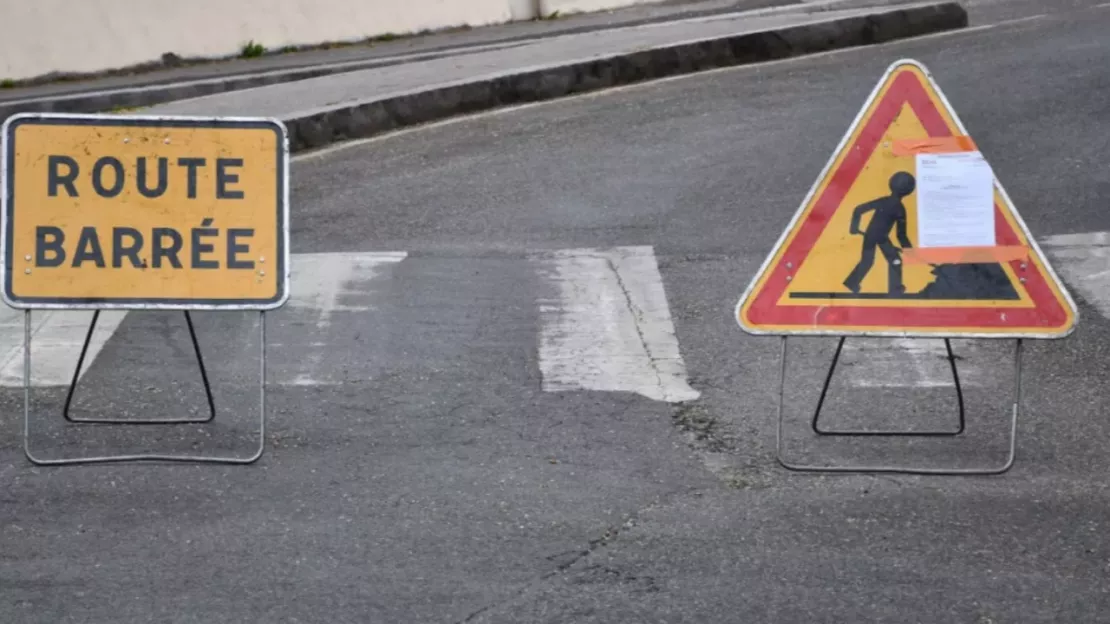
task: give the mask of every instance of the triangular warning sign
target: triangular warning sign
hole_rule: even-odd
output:
[[[736,314],[742,329],[753,334],[1060,338],[1072,333],[1078,317],[1074,302],[1053,271],[1000,184],[927,70],[914,60],[894,62],[878,84],[812,189],[737,305]]]

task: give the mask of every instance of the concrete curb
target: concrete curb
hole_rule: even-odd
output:
[[[409,126],[504,106],[550,99],[654,79],[724,67],[762,62],[843,48],[855,47],[966,27],[969,23],[966,11],[957,1],[896,8],[878,8],[866,15],[666,46],[589,61],[524,69],[491,78],[462,83],[381,99],[369,99],[333,108],[295,113],[282,117],[290,132],[290,147],[295,153],[347,140],[363,138]],[[0,103],[0,121],[19,112],[57,112],[78,113],[107,112],[117,108],[144,107],[222,93],[396,64],[388,59],[371,59],[320,66],[312,66],[185,82]],[[507,43],[466,47],[453,53],[469,54],[490,47],[512,47]],[[427,59],[448,56],[453,52],[427,52]]]
[[[383,99],[369,100],[330,109],[291,114],[283,118],[289,130],[291,151],[298,152],[353,139],[364,138],[405,127],[503,106],[550,99],[611,87],[716,68],[761,62],[830,50],[875,44],[899,39],[966,27],[969,19],[964,8],[955,1],[878,11],[865,15],[663,47],[591,61],[535,69]]]

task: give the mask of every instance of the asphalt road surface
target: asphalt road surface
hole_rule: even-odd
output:
[[[0,376],[0,611],[1,622],[931,622],[1110,622],[1110,428],[1104,416],[1110,401],[1110,218],[1105,208],[1110,107],[1110,7],[1090,2],[971,2],[979,29],[874,48],[688,77],[456,121],[298,158],[293,167],[294,298],[268,319],[270,416],[266,457],[251,467],[156,465],[31,468],[21,454],[20,316],[9,312],[0,324],[6,354]],[[903,56],[926,62],[1080,304],[1081,326],[1070,339],[1029,344],[1017,466],[1000,477],[806,476],[783,472],[772,456],[778,340],[747,336],[736,326],[732,308],[884,69]],[[34,449],[43,456],[152,448],[250,454],[257,409],[257,315],[226,313],[194,316],[219,409],[215,423],[121,433],[115,428],[64,428],[60,410],[87,314],[36,314]],[[790,347],[788,452],[799,459],[972,465],[1002,461],[1012,380],[1008,343],[955,341],[969,411],[966,441],[814,441],[805,431],[835,340],[810,340]],[[204,416],[203,394],[181,313],[105,314],[75,398],[75,416]],[[939,342],[850,340],[827,407],[829,423],[947,427],[955,417],[955,397]]]

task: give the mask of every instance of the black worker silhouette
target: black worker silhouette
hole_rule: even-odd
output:
[[[850,234],[863,234],[863,239],[860,260],[844,282],[845,286],[854,293],[859,293],[862,281],[874,264],[876,247],[881,251],[889,266],[888,277],[888,293],[894,297],[906,292],[902,280],[901,250],[913,247],[907,236],[907,212],[901,200],[915,191],[916,179],[909,173],[900,171],[891,176],[889,183],[891,194],[862,204],[855,208],[850,227]],[[874,211],[865,231],[860,231],[859,226],[862,215]],[[895,247],[889,238],[893,228],[902,248]]]
[[[907,294],[903,281],[902,249],[913,248],[907,234],[907,212],[902,200],[916,190],[916,179],[910,173],[899,171],[889,178],[891,194],[867,202],[855,207],[851,221],[850,234],[863,236],[860,260],[843,283],[852,293],[791,291],[790,297],[794,299],[876,299],[903,298],[925,300],[1016,300],[1020,297],[1001,263],[975,263],[931,264],[933,279],[919,292]],[[889,266],[887,292],[860,293],[862,281],[874,265],[876,248],[882,253]],[[860,231],[861,218],[869,212],[874,212],[865,230]],[[896,247],[890,240],[893,231],[901,247]]]

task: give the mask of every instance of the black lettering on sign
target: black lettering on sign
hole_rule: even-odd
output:
[[[238,229],[228,229],[227,238],[227,268],[232,269],[254,269],[254,263],[251,259],[245,261],[237,259],[238,252],[249,252],[249,245],[241,245],[236,242],[239,237],[252,237],[254,234],[254,228]]]
[[[182,266],[178,257],[183,241],[181,235],[175,229],[169,228],[153,228],[152,233],[152,264],[153,268],[161,268],[163,258],[167,258],[173,267],[178,269]],[[163,239],[168,236],[172,241],[171,245],[168,247],[163,244]]]
[[[71,266],[77,268],[87,261],[93,261],[98,268],[104,268],[105,263],[98,235],[96,229],[91,226],[86,226],[82,228],[81,232]]]
[[[209,238],[218,236],[219,229],[209,227],[213,222],[213,218],[207,218],[202,221],[202,228],[193,228],[191,232],[191,260],[192,268],[201,269],[215,269],[220,267],[218,261],[210,260],[203,260],[199,257],[201,253],[211,253],[214,249],[214,245],[203,243],[201,238]]]
[[[197,196],[197,168],[205,165],[207,159],[201,158],[179,158],[178,162],[179,166],[187,167],[187,197],[194,200]]]
[[[108,156],[98,159],[94,165],[92,173],[92,181],[94,189],[99,196],[106,198],[113,198],[117,196],[122,192],[126,180],[123,165],[119,160],[113,157]],[[114,178],[112,187],[106,187],[104,184],[104,169],[109,167],[114,170]]]
[[[80,268],[90,264],[98,268],[106,268],[110,259],[110,267],[117,269],[159,269],[163,268],[253,270],[256,265],[251,256],[251,242],[256,230],[252,228],[230,228],[224,231],[214,226],[214,218],[203,219],[199,227],[192,228],[187,235],[171,227],[152,227],[149,233],[125,226],[106,227],[99,231],[94,226],[83,226],[75,237],[77,242],[67,251],[65,231],[55,226],[37,226],[35,236],[35,265],[41,268],[62,267],[70,256],[69,267]],[[221,237],[226,237],[226,257],[216,252],[217,244]]]
[[[66,255],[64,247],[65,236],[63,230],[54,226],[36,226],[36,242],[35,265],[39,267],[55,267],[60,266],[64,263]]]
[[[221,158],[217,160],[217,182],[216,195],[217,199],[243,199],[244,195],[243,191],[239,190],[229,190],[226,185],[237,183],[239,178],[238,174],[228,173],[227,167],[243,167],[243,160],[236,158]]]
[[[116,227],[112,228],[113,236],[112,244],[113,250],[113,257],[112,266],[115,268],[120,268],[124,257],[129,259],[133,267],[138,268],[146,268],[145,262],[140,259],[138,254],[143,245],[143,239],[142,235],[139,231],[129,227]],[[123,239],[125,236],[131,238],[131,244],[125,246]]]
[[[48,196],[53,197],[57,196],[59,186],[64,186],[69,197],[77,197],[78,193],[74,184],[79,174],[79,166],[74,158],[62,155],[49,155],[48,160]],[[62,165],[66,167],[66,171],[63,175],[61,169]]]
[[[64,193],[69,197],[79,197],[84,193],[92,192],[102,198],[111,199],[118,197],[127,189],[131,189],[143,197],[151,199],[170,197],[193,199],[203,196],[220,200],[243,200],[246,192],[240,187],[242,170],[245,165],[244,158],[224,157],[215,159],[214,183],[209,181],[202,189],[200,183],[201,170],[209,165],[208,160],[202,157],[181,157],[172,162],[169,158],[140,156],[125,163],[116,157],[108,155],[98,157],[82,178],[81,166],[75,158],[67,155],[56,154],[47,156],[46,188],[48,197],[57,197]],[[184,168],[184,186],[171,167]]]
[[[146,157],[139,157],[137,161],[137,186],[140,193],[147,198],[156,198],[161,196],[165,193],[168,183],[168,159],[162,158],[157,159],[158,170],[157,175],[158,182],[156,187],[152,189],[148,186],[147,181],[148,174],[147,161]]]

